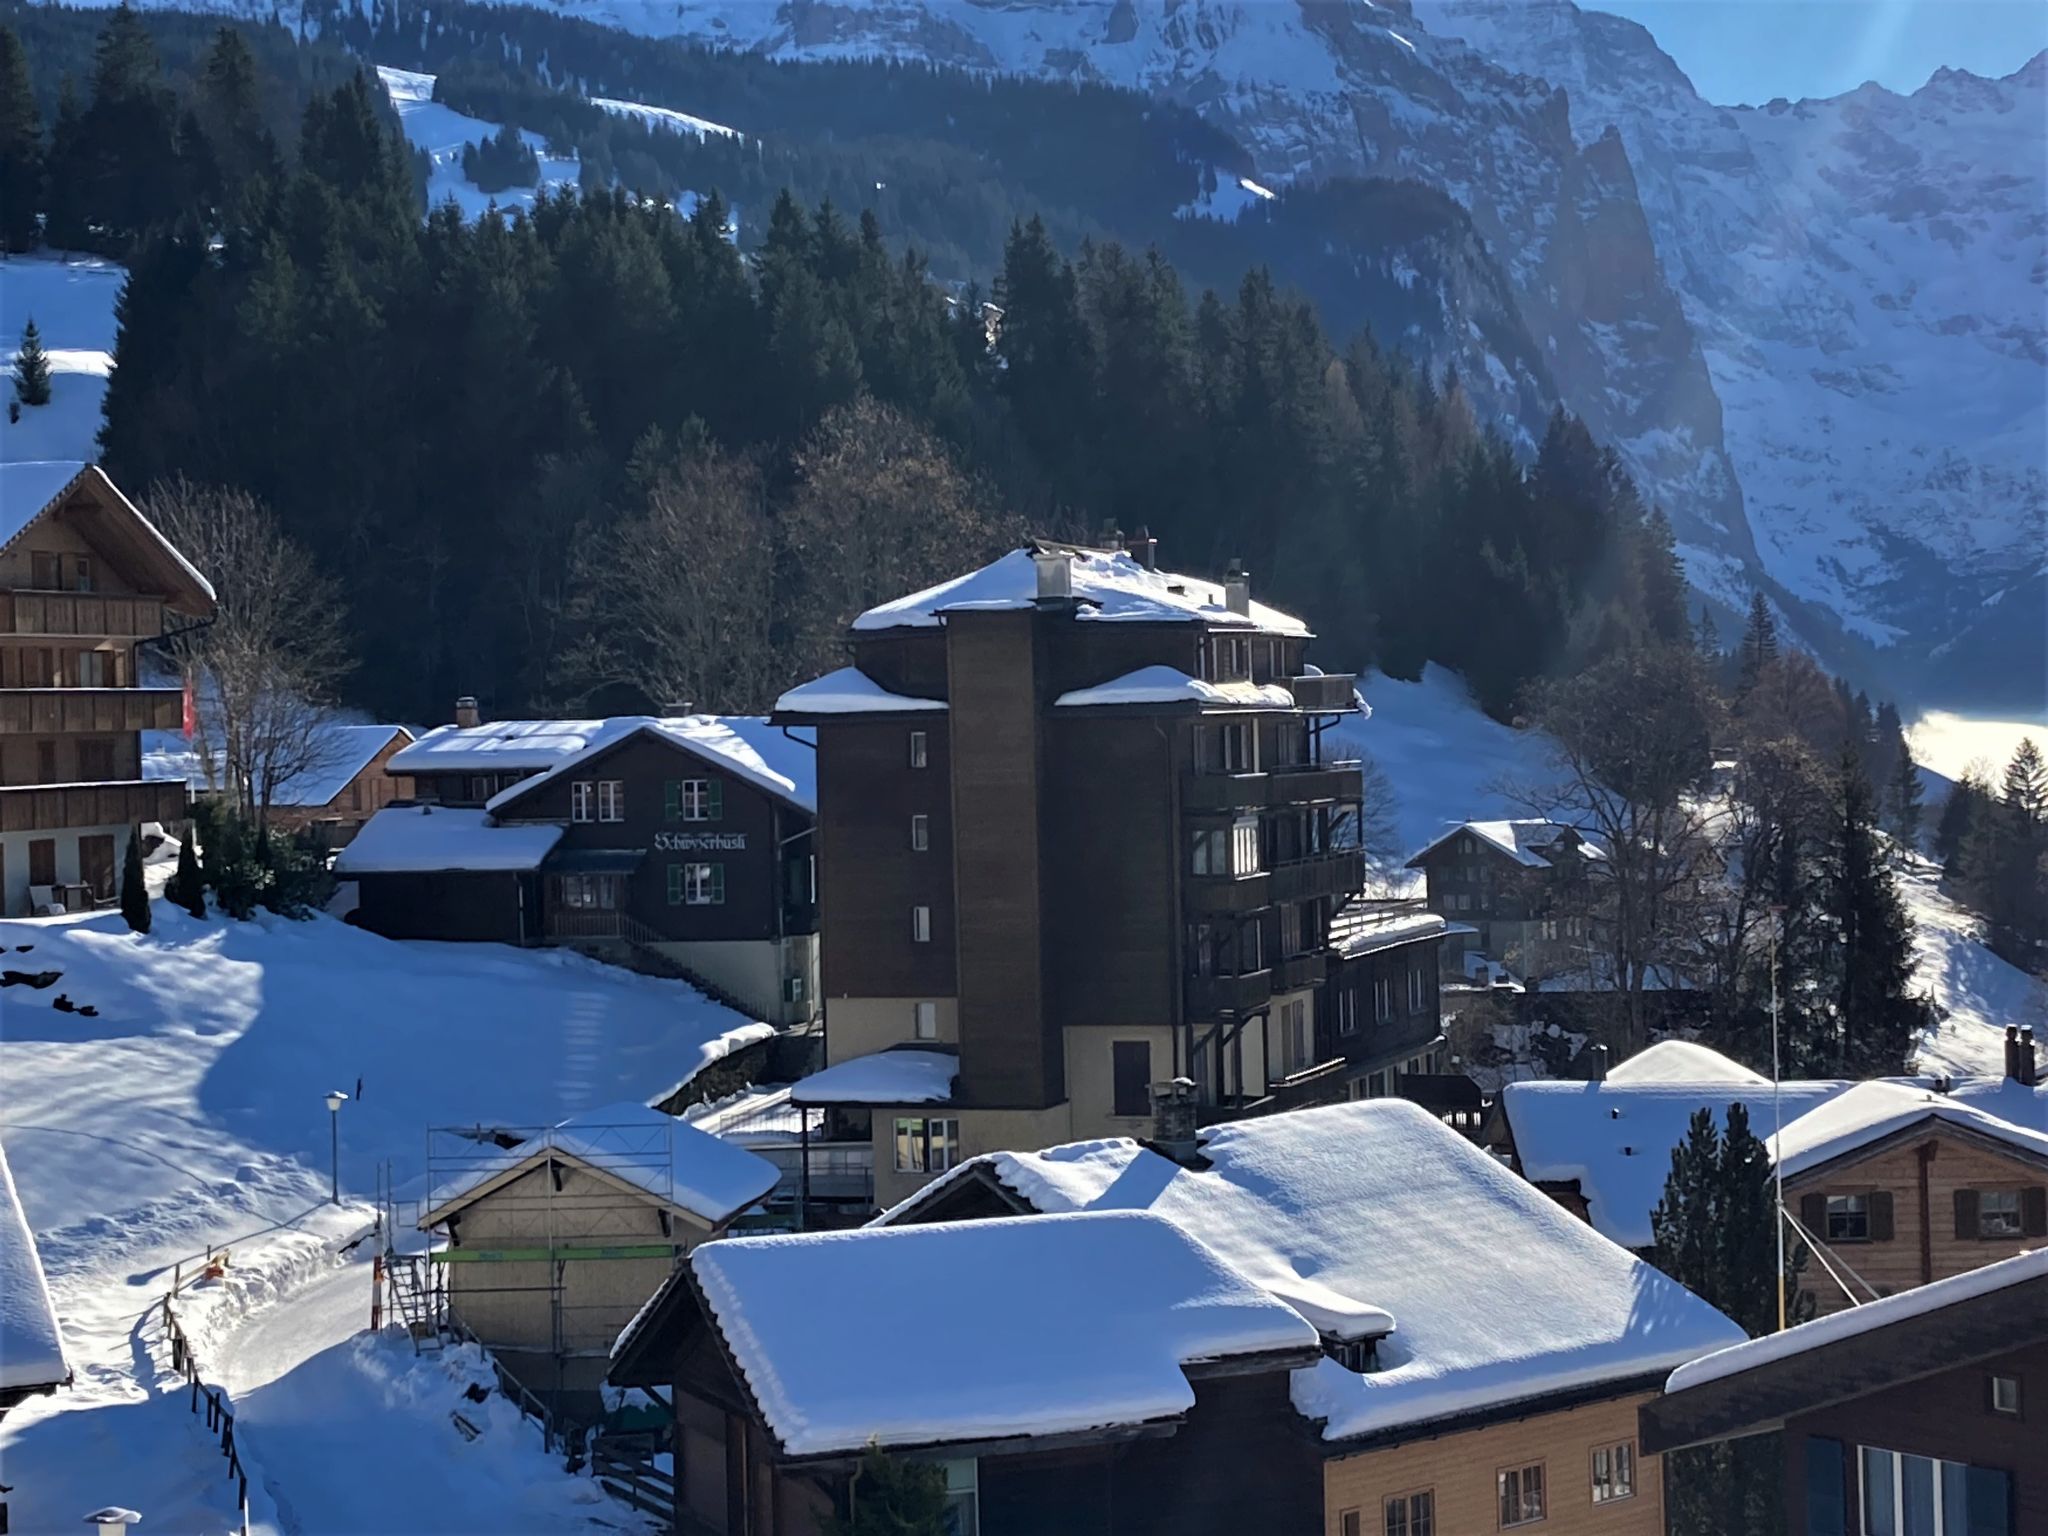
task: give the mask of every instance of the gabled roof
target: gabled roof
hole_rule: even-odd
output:
[[[1451,826],[1409,859],[1406,867],[1415,868],[1430,854],[1461,833],[1470,833],[1525,868],[1553,868],[1548,851],[1567,835],[1579,838],[1578,853],[1584,858],[1598,860],[1605,858],[1605,852],[1567,824],[1547,819],[1469,820]]]
[[[4,1147],[0,1147],[0,1408],[5,1406],[7,1396],[47,1390],[72,1379],[61,1327],[55,1312],[41,1261],[5,1155]]]
[[[1783,1176],[1793,1178],[1859,1152],[1916,1127],[1942,1125],[2002,1143],[2016,1152],[2048,1163],[2048,1134],[2022,1128],[1968,1104],[1924,1088],[1893,1081],[1862,1082],[1790,1122],[1771,1145]]]
[[[2001,1119],[2024,1128],[2048,1134],[2048,1082],[2030,1087],[2009,1076],[1957,1078],[1949,1087],[1949,1096],[1955,1101],[1997,1116]]]
[[[870,1444],[905,1447],[1040,1437],[1172,1421],[1194,1405],[1189,1373],[1226,1362],[1277,1356],[1275,1370],[1315,1356],[1314,1330],[1173,1223],[1141,1212],[1110,1213],[724,1240],[697,1247],[687,1262],[707,1309],[770,1431],[792,1457],[858,1453]]]
[[[1583,1223],[1424,1110],[1402,1101],[1381,1099],[1314,1108],[1211,1127],[1200,1134],[1198,1167],[1185,1167],[1129,1140],[1084,1142],[1036,1153],[997,1153],[973,1160],[876,1221],[912,1222],[957,1179],[991,1176],[1027,1206],[1041,1212],[1136,1209],[1167,1217],[1331,1338],[1379,1338],[1377,1371],[1362,1375],[1327,1359],[1293,1375],[1293,1404],[1332,1441],[1384,1434],[1561,1393],[1637,1381],[1700,1352],[1742,1338],[1739,1327]]]
[[[1790,1415],[1835,1406],[1935,1375],[1998,1359],[2048,1341],[2048,1248],[2019,1255],[1699,1357],[1672,1372],[1663,1395],[1641,1409],[1641,1435],[1646,1451],[1661,1452],[1776,1428]]]
[[[501,720],[470,727],[447,725],[428,731],[391,759],[391,771],[405,774],[518,772],[540,772],[583,750],[607,722],[603,720]]]
[[[1659,1082],[1677,1084],[1725,1084],[1733,1086],[1768,1085],[1770,1080],[1706,1045],[1679,1039],[1667,1039],[1652,1045],[1609,1070],[1606,1080],[1610,1083]]]
[[[287,808],[317,808],[327,806],[397,735],[409,743],[413,736],[404,726],[337,722],[317,727],[318,759],[280,781],[270,803]],[[146,778],[183,778],[195,791],[211,785],[199,753],[180,731],[147,731],[141,733]]]
[[[501,812],[543,785],[578,770],[593,759],[637,737],[661,741],[714,766],[794,807],[814,814],[816,806],[816,756],[814,740],[806,736],[794,738],[761,717],[694,715],[675,717],[615,717],[595,723],[581,747],[564,754],[540,774],[502,790],[487,803],[488,811]]]
[[[174,608],[191,613],[210,612],[216,596],[210,583],[115,485],[98,465],[80,461],[32,461],[0,464],[0,554],[46,514],[80,496],[96,512],[114,520],[104,531],[117,532],[124,545],[148,570]]]
[[[1298,636],[1308,634],[1300,619],[1253,601],[1246,616],[1230,612],[1220,583],[1146,568],[1128,553],[1035,541],[976,570],[865,611],[852,622],[856,632],[939,625],[950,611],[1028,610],[1038,605],[1039,577],[1034,552],[1062,553],[1068,558],[1072,596],[1079,602],[1076,618],[1101,621],[1198,623]]]
[[[526,871],[536,869],[562,838],[564,828],[554,823],[495,825],[484,811],[468,808],[422,805],[393,805],[377,811],[335,858],[332,872],[345,878],[374,874]]]
[[[769,1193],[781,1175],[777,1166],[741,1147],[702,1132],[669,1115],[637,1103],[623,1103],[577,1114],[507,1150],[480,1150],[475,1163],[431,1192],[418,1226],[432,1227],[534,1168],[557,1162],[579,1167],[716,1227]]]

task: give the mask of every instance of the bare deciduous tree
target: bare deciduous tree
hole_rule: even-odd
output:
[[[284,531],[273,513],[242,490],[195,486],[182,477],[153,485],[143,509],[160,530],[215,586],[217,605],[214,620],[170,640],[165,647],[193,684],[197,703],[194,746],[211,787],[225,794],[259,826],[266,824],[274,797],[296,779],[331,767],[334,690],[353,666],[336,585]]]

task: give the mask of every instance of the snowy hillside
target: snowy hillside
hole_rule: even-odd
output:
[[[222,1244],[233,1252],[229,1276],[191,1302],[208,1366],[235,1374],[234,1317],[332,1271],[334,1244],[368,1223],[364,1205],[329,1206],[329,1089],[350,1093],[339,1123],[344,1200],[362,1198],[387,1159],[402,1187],[421,1178],[428,1125],[477,1122],[531,1127],[585,1108],[662,1095],[728,1048],[765,1031],[684,986],[561,954],[492,947],[393,943],[321,916],[305,923],[197,921],[159,902],[152,935],[130,935],[118,915],[0,923],[8,971],[62,973],[48,987],[0,986],[0,1134],[38,1241],[79,1380],[76,1389],[11,1411],[0,1428],[0,1455],[38,1466],[33,1504],[16,1499],[17,1529],[54,1530],[112,1498],[143,1510],[158,1530],[225,1529],[225,1506],[183,1404],[149,1394],[158,1369],[136,1320],[167,1290],[171,1270]],[[411,1354],[334,1354],[367,1319],[368,1271],[358,1264],[337,1302],[345,1331],[300,1340],[321,1363],[279,1398],[279,1420],[291,1423],[293,1393],[359,1394],[366,1432],[415,1394],[428,1397],[437,1455],[459,1444],[433,1394],[454,1398],[461,1386],[412,1376]],[[344,1509],[284,1525],[292,1530],[377,1528],[358,1504],[352,1526]],[[301,1362],[243,1361],[241,1385],[264,1386]],[[481,1455],[469,1461],[487,1491],[496,1478]],[[244,1453],[263,1463],[264,1434],[253,1432]],[[59,1010],[59,997],[94,1015]]]
[[[428,154],[433,162],[426,193],[430,209],[453,199],[467,218],[476,218],[493,204],[502,209],[531,208],[536,188],[512,188],[486,194],[465,176],[461,163],[465,145],[487,141],[501,131],[501,125],[473,118],[433,101],[434,75],[381,66],[377,71],[400,118],[408,142]],[[575,187],[580,169],[576,156],[550,156],[541,135],[525,131],[521,137],[539,158],[539,187]]]
[[[44,406],[24,408],[19,423],[10,423],[0,412],[0,462],[97,459],[96,442],[115,340],[114,305],[127,274],[121,266],[95,257],[11,256],[0,262],[0,335],[10,369],[16,345],[28,320],[35,321],[51,365],[52,400]]]
[[[1870,84],[1834,99],[1730,109],[1707,104],[1642,26],[1561,0],[1415,0],[1431,31],[1462,37],[1500,63],[1564,88],[1582,142],[1618,130],[1663,264],[1705,351],[1763,567],[1792,593],[1831,608],[1853,632],[1899,651],[1890,664],[1899,680],[1927,677],[1930,696],[2039,703],[2048,442],[2041,410],[2048,350],[2041,286],[2048,267],[2048,55],[2001,81],[1943,69],[1909,97]],[[1985,656],[2023,650],[2031,668],[1983,676]]]

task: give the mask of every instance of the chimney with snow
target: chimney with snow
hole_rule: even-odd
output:
[[[1249,617],[1251,595],[1250,578],[1244,567],[1242,557],[1234,557],[1224,577],[1225,606],[1230,613],[1243,617]]]
[[[1183,1163],[1191,1162],[1197,1154],[1197,1126],[1198,1092],[1196,1084],[1186,1077],[1178,1077],[1167,1082],[1152,1084],[1150,1088],[1154,1113],[1153,1145],[1161,1154]]]
[[[474,728],[480,724],[480,714],[477,697],[465,694],[455,700],[454,723],[459,728]]]
[[[1158,542],[1150,533],[1146,526],[1140,525],[1129,544],[1129,551],[1140,566],[1147,570],[1156,570],[1156,554]]]
[[[1069,601],[1072,596],[1072,573],[1071,558],[1066,550],[1053,548],[1034,548],[1032,554],[1036,575],[1036,598],[1041,603],[1055,603]]]
[[[1585,1080],[1595,1082],[1604,1081],[1608,1075],[1609,1065],[1609,1048],[1603,1043],[1593,1043],[1587,1047],[1584,1053],[1585,1059]]]
[[[2040,1080],[2034,1030],[2030,1024],[2015,1031],[2009,1027],[2009,1058],[2008,1075],[2025,1087],[2039,1086]]]

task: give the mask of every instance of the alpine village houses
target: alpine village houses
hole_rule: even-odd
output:
[[[389,770],[411,780],[412,798],[379,811],[335,860],[334,873],[358,886],[353,922],[390,937],[571,946],[658,973],[680,975],[760,1020],[793,1025],[816,1015],[818,919],[813,880],[814,749],[804,735],[752,718],[688,714],[584,720],[480,720],[474,698],[458,700],[456,723],[427,733],[389,758]]]
[[[1428,974],[1408,982],[1409,953],[1360,940],[1355,956],[1340,942],[1338,918],[1362,886],[1360,767],[1329,752],[1329,728],[1358,707],[1353,678],[1309,666],[1302,622],[1256,602],[1241,570],[1216,583],[1157,569],[1154,541],[1141,535],[1126,550],[1035,540],[976,571],[861,613],[850,628],[851,665],[784,693],[770,719],[816,730],[826,1069],[796,1086],[809,1140],[838,1160],[872,1149],[873,1205],[887,1206],[975,1153],[1146,1130],[1158,1088],[1189,1096],[1208,1120],[1362,1093],[1370,1076],[1405,1064],[1434,1066],[1439,1038],[1434,954],[1442,923],[1406,935]],[[1399,968],[1403,978],[1377,1010],[1372,976]]]
[[[114,898],[128,839],[145,823],[176,829],[188,814],[184,780],[147,778],[143,770],[142,732],[182,728],[184,689],[144,685],[140,651],[169,633],[206,622],[215,609],[213,588],[94,464],[38,461],[0,465],[0,904],[8,915],[83,909]]]

